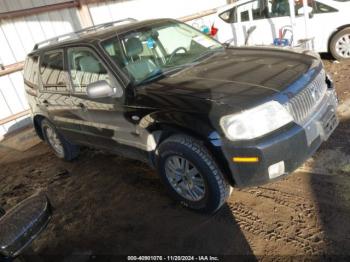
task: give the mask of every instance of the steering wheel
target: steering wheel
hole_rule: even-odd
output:
[[[170,55],[167,61],[166,62],[167,64],[170,63],[173,58],[178,51],[183,50],[184,50],[186,54],[188,52],[186,48],[184,47],[179,47],[175,49]]]

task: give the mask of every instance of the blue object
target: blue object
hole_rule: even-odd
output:
[[[284,39],[276,38],[274,40],[274,45],[277,46],[289,46],[290,44],[288,39]]]
[[[155,48],[154,47],[155,42],[154,41],[150,36],[147,40],[147,47],[151,49]]]
[[[201,32],[205,34],[209,34],[210,32],[210,30],[208,26],[204,25],[201,27]]]

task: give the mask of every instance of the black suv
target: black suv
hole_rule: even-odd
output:
[[[58,157],[69,161],[78,156],[80,145],[104,149],[127,157],[145,161],[157,169],[161,179],[173,197],[187,207],[206,212],[215,212],[225,201],[230,193],[231,186],[239,187],[256,185],[277,179],[293,171],[305,161],[335,129],[338,123],[336,114],[337,98],[332,82],[326,74],[319,57],[309,52],[301,53],[270,48],[233,48],[225,46],[188,25],[172,19],[158,19],[139,22],[132,19],[125,19],[62,36],[37,44],[26,60],[24,73],[25,85],[37,134],[50,145]]]

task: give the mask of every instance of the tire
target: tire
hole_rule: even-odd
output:
[[[73,144],[68,141],[60,134],[58,132],[54,125],[47,120],[45,119],[41,121],[41,126],[42,132],[45,142],[49,145],[56,155],[58,157],[67,161],[70,161],[78,157],[79,153],[79,148],[78,146]],[[55,142],[59,142],[60,144],[60,149],[58,145],[55,145]],[[55,136],[55,141],[54,143],[52,137],[53,136]]]
[[[0,207],[0,218],[6,214],[6,213],[4,209]]]
[[[201,142],[189,136],[183,135],[174,135],[162,142],[157,151],[158,155],[157,168],[162,181],[173,198],[178,201],[184,206],[194,210],[206,213],[214,213],[223,205],[230,194],[230,187],[216,163],[211,155]],[[174,172],[175,161],[178,166],[187,165],[188,169],[187,174],[181,170],[186,170],[179,168]],[[195,176],[189,175],[197,172]],[[185,190],[191,188],[193,189],[188,191]],[[181,187],[187,187],[183,190]],[[189,178],[184,177],[189,176]]]
[[[330,51],[333,57],[338,60],[343,60],[350,59],[350,27],[343,29],[335,34],[332,38],[330,44]],[[342,48],[338,48],[342,46],[344,47]]]

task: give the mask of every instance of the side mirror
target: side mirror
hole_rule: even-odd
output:
[[[114,88],[105,80],[101,80],[88,84],[87,89],[87,95],[91,98],[97,98],[116,97],[121,97],[123,92],[121,87],[118,87]]]
[[[0,219],[0,261],[2,256],[13,258],[19,255],[25,247],[29,245],[38,236],[48,223],[51,217],[51,206],[48,198],[44,195],[35,195],[26,199],[4,214]]]

